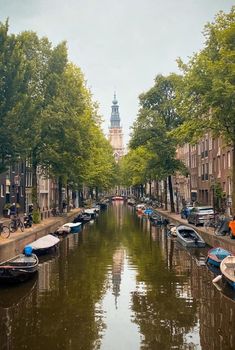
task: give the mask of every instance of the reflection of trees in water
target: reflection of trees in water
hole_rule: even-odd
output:
[[[31,307],[34,301],[37,290],[37,276],[34,276],[34,278],[22,284],[17,285],[1,286],[0,291],[0,346],[1,350],[11,350],[15,348],[13,339],[15,336],[15,330],[20,323],[22,315],[24,311],[27,307]]]
[[[132,244],[129,245],[132,252],[132,262],[138,266],[139,275],[138,276],[138,281],[145,285],[144,291],[137,289],[132,295],[132,309],[134,313],[133,321],[139,325],[140,332],[143,336],[142,341],[142,348],[151,349],[170,349],[173,345],[179,348],[183,346],[186,348],[184,337],[196,324],[196,314],[197,306],[190,293],[190,289],[187,283],[187,277],[182,273],[177,274],[167,268],[167,261],[165,261],[164,255],[160,247],[156,245],[152,247],[151,254],[145,250],[146,240],[141,242],[141,249]]]

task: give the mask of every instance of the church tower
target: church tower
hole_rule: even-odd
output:
[[[123,156],[124,152],[123,141],[123,137],[122,128],[120,124],[119,108],[117,99],[116,98],[116,93],[114,93],[114,98],[112,102],[113,103],[111,107],[112,108],[110,121],[109,134],[109,141],[113,149],[116,162]]]

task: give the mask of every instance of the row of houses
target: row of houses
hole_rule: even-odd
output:
[[[177,174],[173,178],[173,187],[175,196],[180,206],[185,202],[192,203],[198,203],[204,205],[210,205],[227,212],[229,214],[231,214],[232,197],[232,165],[233,153],[234,151],[232,147],[227,147],[221,137],[217,138],[213,138],[210,134],[205,134],[203,138],[195,145],[185,144],[184,146],[177,149],[177,158],[183,161],[188,169],[188,176]]]
[[[187,143],[182,146],[177,148],[176,157],[182,161],[186,166],[188,173],[186,176],[179,173],[172,176],[172,184],[174,196],[174,200],[177,213],[185,204],[204,205],[209,205],[218,211],[225,212],[229,215],[232,215],[231,209],[232,205],[232,184],[233,148],[226,146],[221,137],[217,138],[213,138],[210,134],[205,134],[203,138],[196,144],[192,145]],[[146,193],[158,198],[163,203],[164,191],[164,181],[157,182],[151,182],[151,191],[147,183]],[[168,193],[168,203],[170,203],[169,191]]]
[[[15,204],[19,213],[27,213],[32,202],[32,170],[29,162],[19,160],[19,161],[9,166],[7,171],[0,175],[0,216],[5,216],[9,215],[9,209],[11,205]],[[38,192],[37,194],[39,206],[42,218],[48,217],[51,213],[51,209],[58,208],[59,204],[58,186],[58,182],[43,175],[38,172],[37,181],[37,186]],[[66,189],[62,189],[62,196],[64,201],[67,201],[68,195],[71,199],[71,205],[74,207],[78,207],[78,202],[79,192],[67,193]]]

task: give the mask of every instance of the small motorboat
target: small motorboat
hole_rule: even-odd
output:
[[[73,233],[77,233],[81,230],[82,224],[81,222],[78,222],[74,223],[67,223],[63,225],[63,228],[68,228],[71,230],[68,232]]]
[[[221,263],[221,262],[225,257],[233,255],[231,252],[221,247],[213,247],[215,248],[211,248],[208,252],[207,259],[207,263],[211,264],[217,267],[219,267]]]
[[[159,226],[163,224],[163,221],[161,216],[157,213],[153,211],[152,214],[150,214],[149,218],[151,223],[154,225]]]
[[[131,206],[133,206],[137,203],[136,202],[134,198],[130,198],[127,200],[127,204]]]
[[[176,226],[174,224],[170,224],[169,227],[168,235],[171,237],[175,237],[173,238],[177,237],[177,233]]]
[[[153,214],[154,210],[151,208],[146,208],[143,213],[144,215],[151,216],[149,215]]]
[[[221,261],[220,268],[221,272],[224,278],[235,291],[235,256],[231,256],[231,255],[226,257]]]
[[[3,283],[7,283],[22,282],[27,280],[33,276],[38,270],[38,266],[39,262],[38,257],[34,254],[32,254],[32,250],[28,249],[27,251],[27,255],[25,254],[20,254],[6,261],[0,263],[0,282]]]
[[[91,219],[91,215],[87,213],[81,213],[76,217],[74,218],[73,223],[75,223],[80,222],[84,224],[90,221]]]
[[[141,211],[141,212],[145,210],[146,208],[146,204],[142,203],[136,205],[136,209],[137,211]]]
[[[91,219],[95,219],[97,215],[96,209],[94,208],[87,208],[89,209],[85,209],[83,213],[86,215],[90,215]]]
[[[197,248],[205,247],[205,242],[202,238],[197,231],[192,228],[188,226],[182,225],[180,225],[176,227],[177,236],[177,240],[184,246],[188,248],[194,248],[199,247]]]
[[[46,254],[57,247],[59,242],[60,242],[60,239],[52,234],[48,234],[34,241],[26,246],[24,250],[25,250],[30,246],[35,254],[38,255]]]
[[[65,226],[63,225],[59,227],[55,232],[56,235],[66,235],[70,233],[71,229],[69,226]]]
[[[112,201],[114,201],[119,200],[117,201],[121,200],[121,201],[125,199],[121,196],[114,196],[113,198],[112,196]]]

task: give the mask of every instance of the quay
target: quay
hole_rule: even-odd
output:
[[[45,219],[39,224],[35,224],[30,228],[26,228],[22,233],[19,228],[16,232],[12,233],[8,239],[0,238],[0,262],[4,261],[21,253],[26,245],[32,242],[37,239],[42,237],[50,233],[54,233],[58,227],[63,225],[65,223],[73,221],[74,217],[78,215],[81,209],[77,208],[79,209],[74,209],[67,213],[63,216],[59,217],[58,216]]]
[[[196,227],[193,225],[188,223],[187,220],[181,218],[179,214],[174,213],[170,213],[172,212],[161,209],[156,209],[156,213],[157,212],[162,216],[166,217],[169,221],[178,224],[183,224],[191,227],[197,230],[208,245],[212,247],[216,247],[218,246],[222,247],[227,250],[228,250],[234,254],[235,254],[235,239],[232,239],[228,236],[215,235],[214,228],[209,228],[207,229],[202,226],[198,226]]]
[[[55,232],[57,228],[67,222],[71,222],[77,216],[81,210],[80,208],[72,210],[64,216],[60,217],[52,217],[45,219],[39,224],[33,224],[33,228],[27,228],[23,233],[19,230],[11,234],[8,239],[0,239],[0,262],[8,259],[22,252],[25,246],[26,245],[43,236],[49,233]],[[235,240],[233,240],[227,236],[219,236],[214,233],[214,229],[212,227],[207,229],[198,225],[196,229],[200,234],[205,241],[209,246],[214,247],[220,246],[230,251],[235,254]],[[182,224],[193,227],[195,229],[195,225],[188,224],[187,220],[181,218],[179,214],[174,213],[161,209],[155,210],[162,216],[166,217],[169,221],[178,224]]]

